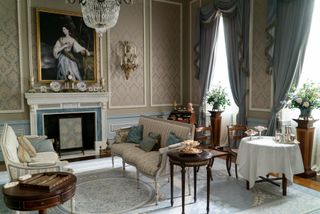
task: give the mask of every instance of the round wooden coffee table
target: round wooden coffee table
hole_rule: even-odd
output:
[[[64,176],[69,176],[66,180],[60,184],[55,186],[52,190],[48,190],[37,188],[23,187],[20,183],[16,186],[8,188],[3,187],[3,191],[4,201],[7,207],[14,210],[22,211],[26,211],[39,210],[39,213],[46,213],[46,209],[63,203],[69,200],[74,196],[76,187],[76,178],[73,174],[65,172],[48,172],[49,175]],[[40,173],[32,175],[33,177],[45,173]]]

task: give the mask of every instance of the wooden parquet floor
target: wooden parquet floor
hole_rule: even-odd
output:
[[[315,190],[320,191],[320,175],[317,176],[313,178],[303,178],[298,176],[294,176],[294,183],[310,188]]]

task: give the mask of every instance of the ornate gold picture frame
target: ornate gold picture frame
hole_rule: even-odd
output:
[[[98,82],[98,67],[97,62],[99,44],[96,40],[96,34],[94,30],[86,26],[80,14],[70,12],[36,8],[36,13],[37,52],[38,74],[38,81],[41,83],[48,83],[54,80],[63,81],[72,79],[74,81]]]

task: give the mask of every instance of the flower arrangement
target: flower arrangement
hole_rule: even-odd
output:
[[[291,87],[291,88],[288,94],[288,100],[287,107],[291,109],[294,108],[299,108],[300,110],[307,109],[311,110],[314,109],[319,109],[320,107],[320,89],[319,85],[313,82],[307,82],[303,84],[302,88],[300,88],[297,92],[295,86]]]
[[[210,105],[212,105],[212,110],[219,110],[223,109],[231,104],[230,100],[227,97],[228,95],[224,88],[222,88],[219,84],[218,86],[214,86],[212,90],[207,94],[207,103]]]

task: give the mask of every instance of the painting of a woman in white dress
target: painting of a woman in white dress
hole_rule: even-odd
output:
[[[78,43],[70,34],[70,30],[69,30],[67,25],[62,26],[62,31],[64,34],[64,36],[59,38],[55,44],[53,50],[53,55],[57,60],[57,69],[58,67],[57,76],[57,80],[66,80],[68,75],[71,75],[73,80],[77,80],[81,81],[82,79],[79,68],[81,67],[81,63],[79,59],[73,54],[75,53],[79,53],[84,57],[90,56],[90,52]]]
[[[95,34],[94,29],[88,28],[84,23],[81,16],[70,12],[54,11],[36,8],[37,24],[37,29],[38,69],[38,81],[43,83],[50,82],[53,80],[59,80],[63,81],[69,79],[71,74],[73,81],[86,81],[97,82],[97,76],[96,53]]]

